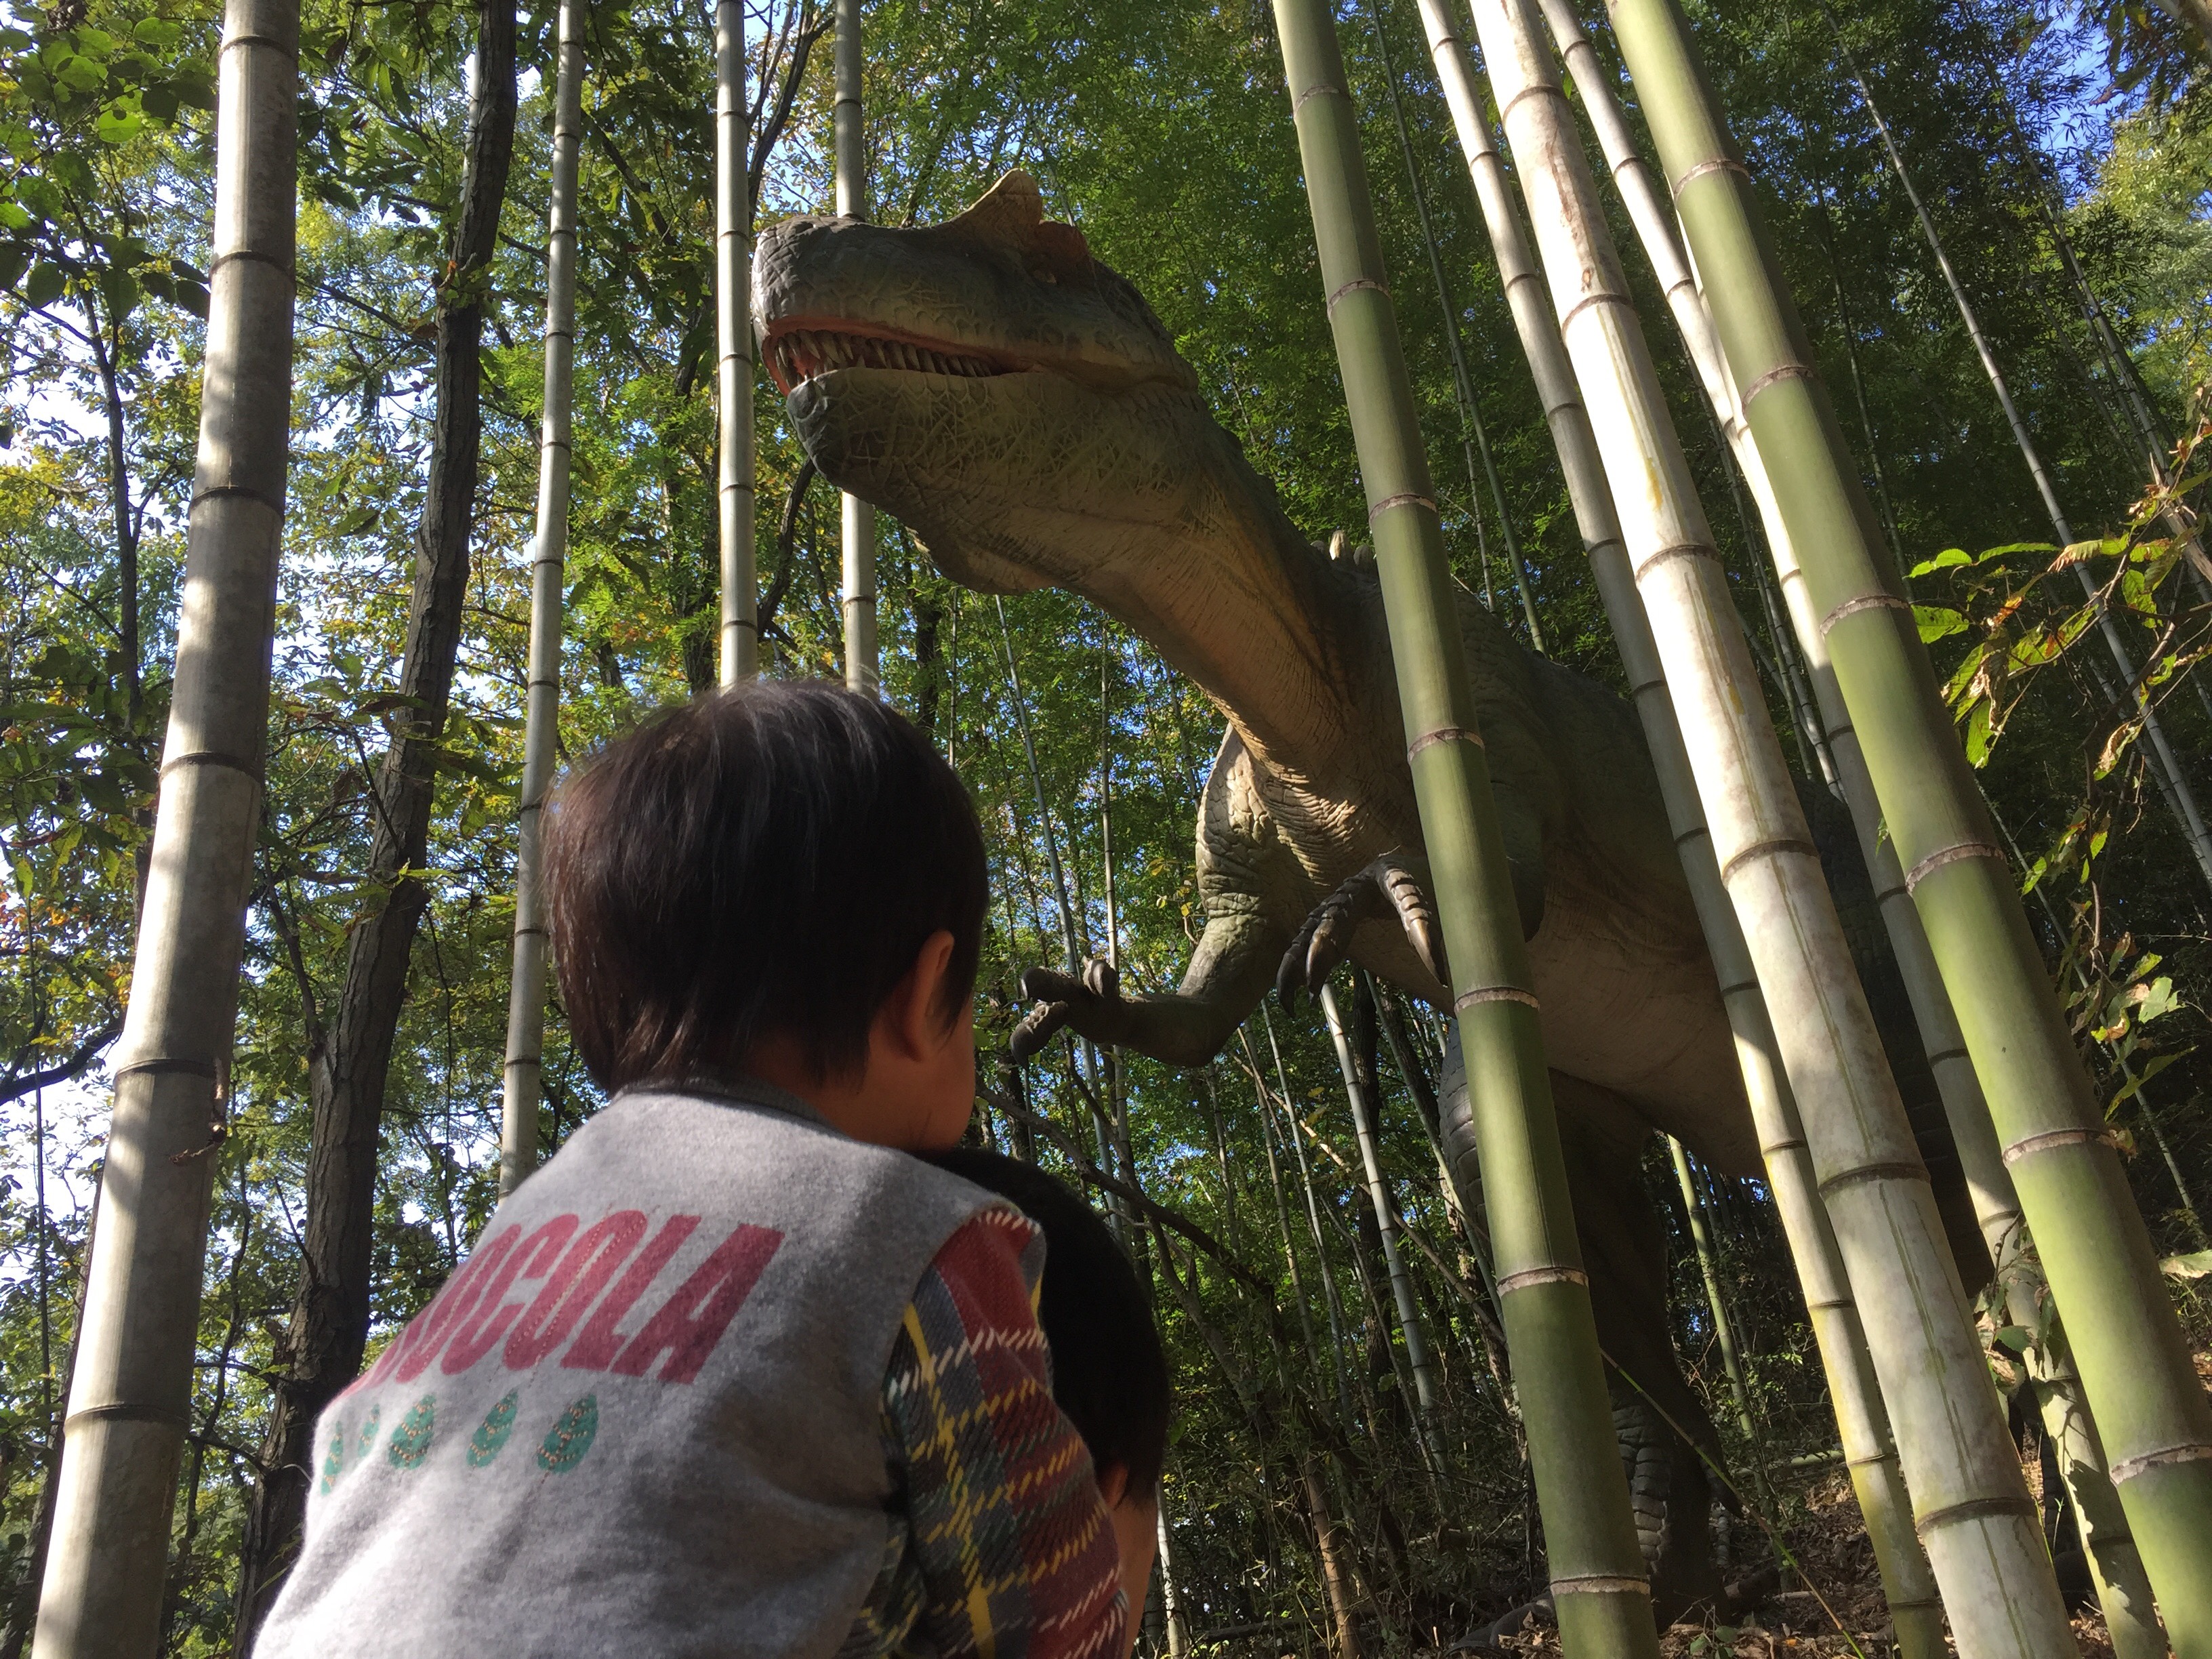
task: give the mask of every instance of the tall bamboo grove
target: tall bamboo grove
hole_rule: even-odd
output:
[[[720,591],[718,679],[726,688],[757,672],[758,649],[757,592],[755,562],[756,468],[754,343],[750,317],[752,210],[749,177],[749,115],[744,93],[744,0],[721,0],[715,11],[715,155],[718,474],[718,532]]]
[[[1437,507],[1400,342],[1337,37],[1325,0],[1275,0],[1274,11],[1319,252],[1321,271],[1364,488],[1407,738],[1409,761],[1450,965],[1507,1338],[1546,1533],[1550,1577],[1564,1647],[1571,1655],[1655,1656],[1656,1633],[1620,1463],[1571,1206],[1526,955],[1479,732]]]
[[[556,757],[561,680],[563,584],[569,512],[578,162],[581,131],[582,0],[562,0],[558,16],[547,252],[547,292],[537,524],[533,550],[523,773],[520,789],[515,921],[504,1079],[500,1188],[504,1197],[536,1166],[548,933],[539,857],[544,806]]]
[[[1537,237],[1566,349],[1589,412],[1720,860],[1721,873],[1762,985],[1889,1411],[1919,1531],[1963,1656],[2069,1656],[2073,1637],[1928,1182],[1759,688],[1757,674],[1628,292],[1533,0],[1474,0],[1474,16]]]
[[[1746,170],[1731,145],[1680,10],[1668,0],[1614,0],[1613,21],[1715,313],[1729,366],[1773,481],[1888,829],[1953,1002],[2112,1466],[2111,1471],[2178,1656],[2212,1656],[2212,1417],[2121,1167],[1923,646],[1777,265]]]
[[[1729,379],[1710,307],[1679,240],[1679,229],[1613,94],[1612,79],[1565,0],[1540,0],[1545,18],[1600,143],[1607,167],[1759,511],[1795,637],[1803,654],[1820,734],[1851,817],[1957,1149],[1981,1231],[2007,1294],[2015,1323],[2034,1329],[2046,1323],[2035,1310],[2041,1275],[2021,1256],[2027,1239],[2012,1180],[2002,1162],[1983,1092],[1882,817],[1765,464]],[[2061,1447],[2060,1465],[2109,1631],[2120,1659],[2156,1659],[2166,1650],[2142,1564],[2112,1488],[2107,1462],[2059,1332],[2034,1362],[2033,1391],[2046,1430]]]
[[[1942,1613],[1932,1576],[1914,1531],[1891,1430],[1838,1247],[1819,1194],[1808,1146],[1756,974],[1725,890],[1656,646],[1636,586],[1594,434],[1489,131],[1466,49],[1446,0],[1419,0],[1430,49],[1469,168],[1516,326],[1545,410],[1586,554],[1617,643],[1730,1021],[1762,1155],[1819,1347],[1852,1481],[1875,1555],[1899,1647],[1907,1659],[1936,1659],[1944,1650]]]
[[[227,0],[220,52],[214,231],[200,422],[171,704],[125,1026],[114,1063],[115,1091],[48,1555],[33,1641],[38,1659],[137,1659],[159,1646],[174,1490],[190,1413],[214,1158],[228,1089],[255,833],[262,801],[275,602],[289,465],[295,238],[297,0]]]

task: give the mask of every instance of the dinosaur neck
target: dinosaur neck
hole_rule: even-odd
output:
[[[1196,682],[1222,709],[1250,750],[1281,775],[1311,778],[1338,769],[1349,746],[1367,747],[1389,672],[1375,588],[1318,551],[1292,526],[1231,441],[1217,427],[1184,510],[1165,523],[1146,526],[1071,584],[1154,644],[1174,666]]]

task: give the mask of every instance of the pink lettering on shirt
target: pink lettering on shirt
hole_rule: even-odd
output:
[[[659,1376],[662,1381],[692,1382],[780,1246],[784,1235],[777,1230],[741,1224],[726,1237],[623,1348],[610,1367],[617,1375],[641,1376],[664,1352],[669,1356]]]
[[[411,1381],[427,1368],[448,1338],[472,1309],[484,1285],[517,1242],[522,1229],[511,1224],[469,1258],[430,1305],[410,1322],[395,1346],[401,1350],[394,1374],[397,1381]]]
[[[625,1340],[617,1334],[618,1324],[702,1219],[701,1216],[679,1214],[671,1217],[647,1243],[593,1314],[561,1361],[561,1367],[605,1370]]]
[[[470,1369],[497,1344],[526,1304],[520,1302],[504,1303],[501,1300],[518,1279],[532,1279],[544,1277],[580,1224],[579,1216],[566,1213],[546,1221],[512,1250],[477,1301],[471,1319],[454,1334],[440,1365],[446,1375],[458,1375]]]
[[[605,1217],[576,1239],[507,1340],[502,1358],[507,1370],[525,1370],[533,1367],[562,1343],[642,1236],[648,1222],[643,1212],[624,1209]]]

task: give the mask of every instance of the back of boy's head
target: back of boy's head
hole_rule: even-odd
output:
[[[1060,1181],[1032,1165],[979,1148],[958,1147],[927,1155],[930,1163],[1012,1201],[1043,1231],[1047,1252],[1039,1304],[1039,1321],[1052,1354],[1054,1399],[1084,1438],[1100,1472],[1117,1464],[1127,1471],[1128,1495],[1148,1499],[1156,1493],[1164,1458],[1170,1409],[1170,1380],[1161,1342],[1135,1270],[1103,1219]]]
[[[942,1014],[949,1025],[972,993],[987,899],[985,854],[973,808],[957,775],[913,724],[881,703],[829,684],[751,681],[665,712],[606,746],[576,769],[553,797],[545,834],[546,884],[558,981],[576,1048],[602,1086],[736,1076],[757,1041],[770,1036],[793,1040],[818,1078],[853,1074],[865,1065],[874,1015],[936,931],[953,935]]]

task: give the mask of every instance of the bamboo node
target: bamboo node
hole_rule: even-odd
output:
[[[118,1402],[85,1407],[70,1413],[64,1422],[64,1431],[74,1431],[81,1425],[100,1421],[144,1422],[158,1424],[188,1431],[192,1426],[188,1415],[157,1405]]]
[[[1586,309],[1595,305],[1608,303],[1620,305],[1633,313],[1633,302],[1626,295],[1609,289],[1600,289],[1586,295],[1560,316],[1559,326],[1563,335],[1571,324]]]
[[[1925,1165],[1920,1162],[1893,1161],[1871,1164],[1841,1172],[1819,1183],[1817,1189],[1824,1200],[1838,1191],[1853,1186],[1877,1181],[1907,1180],[1927,1182],[1929,1179]]]
[[[1645,1578],[1606,1575],[1581,1575],[1551,1579],[1548,1586],[1554,1596],[1568,1594],[1633,1594],[1650,1595],[1649,1583]]]
[[[213,750],[192,750],[163,760],[158,776],[165,778],[173,769],[191,766],[217,766],[240,772],[258,783],[262,779],[262,769],[258,760]]]
[[[1464,993],[1456,997],[1454,1003],[1454,1015],[1464,1012],[1468,1008],[1479,1004],[1504,1001],[1522,1004],[1533,1009],[1539,1009],[1540,1005],[1534,994],[1520,988],[1502,986],[1479,988]]]
[[[1437,512],[1437,506],[1433,498],[1416,493],[1404,492],[1384,498],[1370,506],[1369,514],[1370,526],[1376,518],[1388,511],[1404,507],[1425,507],[1433,514]]]
[[[1332,83],[1323,82],[1309,87],[1297,94],[1292,104],[1292,113],[1294,119],[1308,100],[1316,96],[1326,94],[1344,97],[1347,95],[1342,89]]]
[[[1863,595],[1844,602],[1820,620],[1818,630],[1824,640],[1838,623],[1850,616],[1866,610],[1882,609],[1910,612],[1911,605],[1907,601],[1885,592]]]
[[[1671,183],[1670,191],[1677,201],[1687,185],[1701,176],[1711,172],[1730,172],[1747,180],[1750,177],[1747,168],[1741,163],[1729,157],[1723,156],[1708,159],[1693,165]]]
[[[1781,854],[1796,854],[1818,859],[1818,849],[1811,842],[1799,838],[1782,837],[1755,842],[1742,848],[1728,859],[1721,866],[1720,876],[1725,885],[1738,870],[1761,858]]]
[[[213,1081],[220,1076],[220,1068],[215,1061],[177,1057],[154,1057],[116,1066],[111,1073],[112,1079],[118,1083],[125,1078],[134,1074],[162,1075],[179,1074],[201,1077]]]
[[[2098,1128],[2069,1127],[2029,1135],[2004,1147],[2002,1153],[2002,1162],[2008,1167],[2036,1154],[2064,1147],[2087,1145],[2117,1146],[2116,1139],[2110,1131]]]
[[[1484,742],[1480,733],[1468,728],[1455,726],[1447,726],[1436,728],[1421,735],[1410,744],[1407,751],[1409,763],[1423,750],[1435,744],[1450,742],[1466,742],[1479,748],[1485,747]]]
[[[1377,279],[1362,276],[1353,278],[1340,285],[1328,295],[1325,305],[1326,312],[1332,316],[1339,302],[1348,295],[1357,291],[1372,290],[1389,299],[1390,291],[1386,283]]]
[[[1911,893],[1927,876],[1943,866],[1963,859],[1981,858],[1994,860],[2002,866],[2005,862],[2005,855],[2001,849],[1984,842],[1962,842],[1934,853],[1919,861],[1906,873],[1905,883],[1908,893]]]
[[[1719,556],[1716,549],[1707,544],[1691,542],[1668,545],[1657,550],[1633,568],[1634,577],[1640,583],[1648,573],[1664,562],[1679,558],[1703,558],[1719,562]]]
[[[1976,1498],[1941,1508],[1915,1517],[1915,1531],[1924,1540],[1929,1533],[1940,1527],[1963,1522],[2003,1516],[2024,1517],[2033,1521],[2037,1514],[2035,1504],[2024,1491],[2018,1494]]]
[[[235,249],[221,254],[211,262],[208,274],[210,283],[228,264],[242,260],[267,265],[296,283],[296,267],[290,262],[252,249]]]
[[[2212,1444],[2189,1443],[2160,1449],[2134,1456],[2113,1461],[2110,1469],[2111,1478],[2116,1486],[2156,1468],[2185,1462],[2212,1460]]]
[[[1563,1267],[1545,1267],[1522,1270],[1502,1276],[1496,1281],[1500,1296],[1547,1284],[1559,1283],[1577,1285],[1587,1288],[1589,1282],[1587,1274],[1580,1269]]]
[[[1741,392],[1741,404],[1747,408],[1760,392],[1778,382],[1790,379],[1814,380],[1815,371],[1808,365],[1795,362],[1782,363],[1755,378]]]

